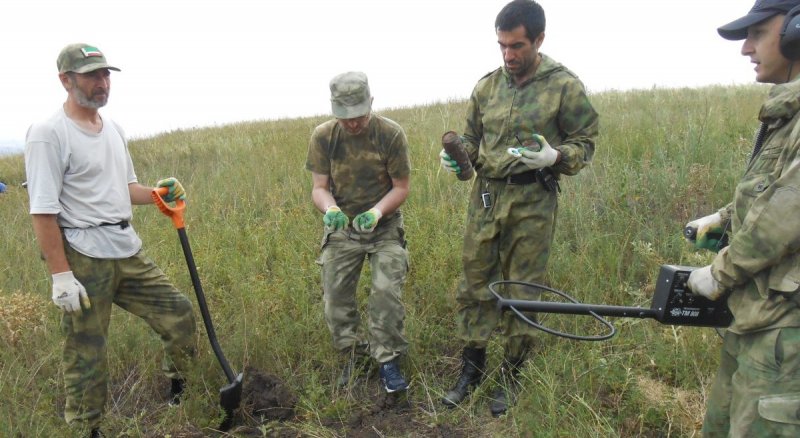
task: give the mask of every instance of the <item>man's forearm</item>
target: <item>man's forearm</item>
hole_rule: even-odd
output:
[[[387,215],[392,213],[398,209],[404,202],[408,196],[409,190],[407,187],[400,187],[394,186],[374,207],[381,211],[382,215]]]
[[[312,191],[312,199],[314,204],[320,211],[324,213],[330,205],[336,205],[335,199],[329,190],[321,188],[314,188]]]
[[[33,214],[32,218],[34,233],[38,242],[44,258],[51,274],[68,271],[71,270],[66,258],[61,232],[56,220],[56,215],[49,215]]]
[[[153,201],[151,193],[153,189],[149,187],[144,186],[138,183],[130,183],[128,186],[131,203],[134,205],[144,205],[153,203]]]

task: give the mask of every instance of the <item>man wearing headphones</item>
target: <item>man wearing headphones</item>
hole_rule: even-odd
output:
[[[735,318],[724,337],[719,370],[710,390],[703,427],[703,435],[709,437],[800,437],[800,256],[800,98],[800,0],[758,0],[748,14],[719,28],[718,33],[727,40],[744,40],[741,51],[755,65],[756,82],[775,84],[760,111],[761,129],[744,174],[735,190],[733,202],[713,215],[694,221],[698,228],[698,235],[713,228],[730,229],[730,244],[719,252],[711,264],[692,272],[688,283],[691,290],[713,300],[725,298]]]

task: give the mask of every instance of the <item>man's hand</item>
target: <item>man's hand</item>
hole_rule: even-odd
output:
[[[711,265],[706,266],[692,271],[687,282],[689,289],[695,294],[700,295],[714,301],[720,298],[724,292],[724,290],[716,279],[712,276],[711,269]]]
[[[724,230],[720,213],[719,212],[688,222],[685,228],[684,237],[691,242],[693,242],[696,249],[707,249],[716,252],[719,250],[719,243],[724,237]]]
[[[70,313],[74,313],[80,316],[82,313],[81,303],[86,309],[91,309],[91,304],[84,286],[76,279],[71,271],[67,271],[52,275],[53,284],[52,291],[52,299],[55,305],[65,312]]]
[[[543,136],[534,133],[534,139],[540,146],[539,150],[535,151],[529,148],[518,148],[520,155],[519,160],[529,168],[532,170],[553,166],[557,161],[559,156],[559,152],[550,146]]]
[[[365,212],[360,214],[355,217],[353,221],[353,225],[356,231],[362,233],[369,233],[373,231],[377,225],[379,221],[383,214],[377,208],[373,208]]]
[[[349,218],[342,212],[338,206],[332,205],[327,208],[325,214],[323,218],[323,222],[326,228],[336,231],[345,228],[349,222]]]
[[[166,196],[163,197],[164,201],[169,202],[173,202],[178,199],[185,200],[186,198],[184,189],[180,182],[174,177],[170,177],[161,180],[157,182],[157,187],[160,188],[165,187],[169,190]]]
[[[439,154],[440,158],[440,164],[442,168],[449,172],[455,173],[456,175],[460,174],[462,170],[455,160],[450,157],[443,148]]]

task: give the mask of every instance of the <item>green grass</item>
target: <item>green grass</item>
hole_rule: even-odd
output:
[[[412,191],[404,207],[412,269],[403,295],[407,308],[406,331],[412,347],[404,365],[414,382],[410,395],[414,419],[424,425],[417,433],[382,430],[386,436],[429,436],[438,424],[468,436],[697,436],[707,389],[715,370],[720,342],[712,329],[663,326],[649,320],[613,319],[619,333],[609,341],[597,343],[571,341],[542,334],[539,351],[524,370],[525,390],[511,416],[491,419],[486,402],[492,385],[483,385],[463,408],[447,410],[437,401],[456,378],[460,347],[454,332],[454,292],[460,270],[460,251],[468,185],[439,170],[437,155],[444,130],[462,130],[465,102],[457,101],[381,111],[405,127],[412,150]],[[299,435],[336,436],[343,430],[329,426],[331,418],[344,418],[372,402],[335,391],[331,383],[339,368],[323,318],[317,264],[322,219],[310,202],[311,176],[304,168],[307,143],[313,128],[325,117],[250,122],[221,127],[172,132],[129,144],[140,181],[148,185],[169,174],[180,178],[189,193],[186,227],[221,344],[235,369],[252,366],[280,376],[298,395],[297,419],[284,425]],[[596,93],[591,97],[602,119],[594,165],[563,181],[557,230],[548,276],[549,283],[587,303],[648,306],[659,265],[666,263],[698,266],[709,262],[711,255],[694,252],[682,239],[680,231],[688,220],[711,212],[726,203],[743,168],[757,126],[756,115],[767,88],[754,86]],[[0,158],[0,177],[10,188],[0,199],[0,378],[0,436],[69,436],[61,415],[64,399],[60,360],[59,314],[49,300],[50,282],[30,225],[22,156]],[[191,386],[181,408],[165,410],[166,380],[159,373],[160,343],[140,320],[116,310],[112,320],[109,350],[111,396],[104,428],[118,436],[191,436],[184,431],[214,427],[219,420],[217,392],[225,381],[202,331],[197,334],[201,355],[188,376]],[[145,250],[181,289],[194,298],[179,242],[170,221],[152,207],[135,207],[134,225],[145,242]],[[585,317],[550,316],[545,320],[564,329],[594,334],[602,330]],[[494,339],[490,345],[490,366],[497,366],[501,345]],[[255,428],[270,437],[279,425],[267,424]],[[364,277],[357,293],[364,303],[368,287]]]

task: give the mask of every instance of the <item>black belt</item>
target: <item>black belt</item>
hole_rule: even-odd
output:
[[[509,175],[505,180],[507,184],[514,185],[525,185],[537,182],[537,174],[538,170],[532,170],[512,175]]]
[[[556,173],[551,168],[539,169],[531,170],[517,174],[511,175],[505,178],[495,179],[496,180],[503,181],[509,185],[525,185],[539,182],[548,191],[556,191],[560,192],[560,187]]]
[[[102,223],[98,226],[118,226],[122,229],[124,230],[130,226],[130,223],[126,220],[124,220],[117,223]]]
[[[123,230],[129,227],[130,225],[129,221],[125,220],[115,223],[113,223],[105,222],[98,225],[99,226],[118,226]],[[78,227],[61,227],[59,228],[66,229],[78,229]]]

